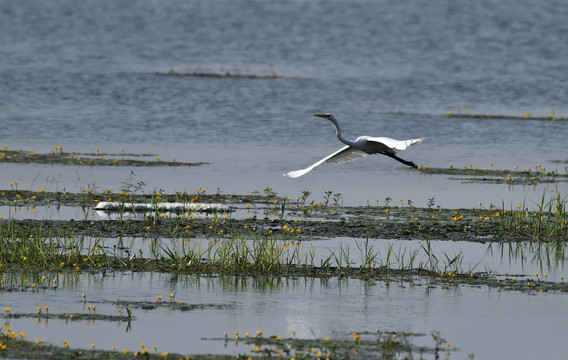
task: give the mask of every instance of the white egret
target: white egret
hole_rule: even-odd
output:
[[[330,163],[342,163],[358,159],[366,156],[370,154],[381,154],[392,158],[406,165],[415,168],[419,167],[412,162],[404,160],[396,156],[396,153],[403,150],[412,145],[422,142],[425,138],[405,140],[397,140],[385,137],[379,137],[359,136],[355,141],[346,139],[342,136],[339,123],[332,114],[315,114],[314,116],[323,118],[332,122],[336,128],[336,134],[339,140],[347,145],[341,149],[335,152],[306,168],[289,172],[283,175],[293,178],[299,177],[309,172],[318,166]]]

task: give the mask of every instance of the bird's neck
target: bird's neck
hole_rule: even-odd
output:
[[[338,139],[342,142],[347,145],[352,146],[354,145],[354,141],[344,138],[341,133],[341,129],[339,124],[337,120],[332,115],[329,120],[335,125],[336,129],[336,135]]]

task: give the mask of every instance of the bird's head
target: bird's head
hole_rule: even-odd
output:
[[[333,116],[331,113],[322,113],[320,114],[314,114],[314,116],[319,117],[330,120]]]

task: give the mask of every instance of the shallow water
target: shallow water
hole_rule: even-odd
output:
[[[141,341],[149,348],[156,343],[159,351],[187,353],[252,353],[253,346],[244,347],[244,333],[262,330],[265,336],[291,337],[291,331],[296,329],[296,336],[306,338],[351,338],[351,331],[389,331],[422,333],[426,336],[412,339],[414,344],[434,345],[429,334],[434,329],[459,349],[451,358],[464,358],[472,352],[476,358],[548,358],[563,352],[562,336],[565,325],[564,293],[523,294],[465,286],[442,288],[428,286],[428,281],[363,281],[351,279],[282,279],[265,282],[260,279],[210,278],[193,276],[143,273],[127,273],[92,274],[66,279],[59,275],[61,287],[57,290],[31,293],[6,292],[2,294],[3,305],[10,305],[13,312],[35,312],[35,307],[49,305],[49,313],[88,312],[84,304],[95,304],[97,314],[117,314],[115,300],[118,295],[122,301],[154,301],[159,294],[168,302],[168,293],[175,293],[175,301],[182,300],[187,304],[208,304],[223,305],[218,309],[205,309],[182,312],[165,308],[150,310],[133,309],[134,319],[130,331],[126,331],[126,323],[95,321],[91,322],[79,321],[66,323],[62,320],[11,319],[10,323],[15,330],[25,332],[28,339],[44,339],[59,345],[66,338],[72,347],[89,348],[92,342],[99,349],[109,349],[114,345],[120,350],[137,350]],[[226,331],[231,339],[237,330],[243,340],[235,348],[230,341],[227,349],[223,349],[223,341],[206,339],[221,339]],[[519,339],[528,339],[541,346],[535,347]],[[88,301],[83,302],[82,293]]]
[[[17,179],[19,189],[57,191],[64,186],[72,193],[88,188],[119,190],[130,183],[146,182],[144,191],[191,192],[204,187],[209,192],[244,194],[269,187],[294,199],[307,189],[318,202],[327,190],[342,194],[344,205],[366,205],[365,199],[403,198],[424,207],[432,197],[445,208],[466,208],[539,203],[543,194],[568,193],[568,183],[516,186],[470,183],[408,170],[384,156],[373,156],[348,164],[321,167],[297,180],[282,177],[283,173],[308,166],[339,148],[332,125],[311,115],[322,112],[335,112],[348,139],[364,134],[402,139],[427,136],[428,140],[399,154],[403,158],[432,167],[463,166],[506,168],[543,166],[565,172],[566,162],[566,122],[447,118],[446,111],[523,116],[527,110],[536,116],[567,116],[568,83],[558,76],[568,70],[566,39],[568,4],[558,0],[542,2],[464,1],[304,1],[204,0],[82,1],[57,0],[48,2],[0,2],[0,146],[48,153],[58,144],[68,151],[151,153],[163,158],[211,164],[186,168],[91,167],[0,164],[0,190]],[[138,348],[141,341],[158,344],[159,350],[224,353],[222,342],[200,340],[236,330],[286,335],[295,328],[299,337],[349,336],[351,331],[373,331],[376,327],[398,331],[439,332],[461,350],[457,359],[473,352],[477,358],[554,358],[563,353],[564,294],[531,294],[466,287],[444,289],[393,282],[368,283],[357,280],[283,280],[269,289],[248,279],[242,286],[226,280],[154,274],[118,274],[108,277],[86,274],[54,292],[31,293],[1,292],[0,302],[29,313],[44,303],[58,311],[82,310],[81,292],[94,300],[112,300],[117,296],[149,300],[173,291],[182,301],[229,304],[226,309],[197,311],[181,314],[168,311],[137,312],[132,332],[126,333],[124,324],[63,324],[57,321],[36,325],[35,320],[13,320],[30,338],[43,337],[59,344],[67,337],[72,346],[89,347],[95,332],[97,347]],[[486,266],[500,273],[529,274],[547,271],[555,282],[563,272],[564,256],[558,265],[542,267],[536,257],[550,252],[524,249],[520,257],[488,254],[488,245],[445,243],[439,251],[465,252],[468,266],[481,261],[476,270]],[[79,208],[12,209],[2,205],[0,216],[17,218],[78,219],[85,217]],[[282,76],[278,79],[265,79],[157,76],[151,73],[171,70]],[[339,240],[321,243],[321,247],[337,248]],[[412,250],[421,242],[396,242]],[[103,303],[98,309],[114,313],[116,309]],[[240,344],[237,353],[250,351]]]
[[[447,207],[472,207],[480,201],[484,203],[538,198],[555,186],[515,187],[460,184],[440,176],[425,176],[407,170],[386,157],[374,156],[349,164],[321,168],[295,181],[280,174],[309,165],[340,147],[331,124],[310,115],[317,112],[335,112],[348,138],[364,134],[400,138],[428,136],[425,142],[404,152],[401,157],[438,168],[472,163],[482,169],[493,160],[496,168],[531,167],[540,163],[548,169],[565,167],[550,160],[565,160],[565,122],[462,119],[446,118],[445,111],[468,108],[471,113],[524,115],[525,110],[544,117],[549,112],[568,114],[564,108],[568,87],[556,75],[566,70],[565,23],[561,16],[567,5],[560,1],[508,3],[493,1],[474,2],[418,1],[409,4],[387,1],[288,1],[273,3],[253,1],[142,1],[134,5],[120,1],[86,2],[79,4],[62,0],[45,4],[25,1],[0,5],[0,51],[2,55],[0,93],[0,119],[3,125],[0,140],[12,148],[45,152],[60,144],[68,151],[126,151],[160,154],[161,158],[211,162],[208,166],[170,170],[98,168],[88,170],[66,169],[32,165],[16,171],[4,164],[0,184],[18,180],[22,186],[42,186],[46,177],[66,184],[71,192],[80,181],[115,190],[133,172],[151,188],[179,191],[201,187],[232,193],[246,193],[270,186],[281,194],[297,196],[301,190],[341,192],[349,204],[359,205],[371,197],[413,198],[417,205],[435,196]],[[277,80],[156,76],[147,73],[170,70],[189,71],[197,67],[216,72],[271,73],[302,78]],[[376,114],[365,111],[367,105],[371,111],[401,111],[426,113],[434,116]],[[566,193],[566,184],[558,185]]]

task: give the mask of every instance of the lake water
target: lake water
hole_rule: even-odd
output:
[[[543,194],[568,193],[567,183],[515,186],[467,183],[438,175],[423,175],[383,156],[372,156],[347,164],[320,167],[299,179],[284,178],[281,174],[310,165],[341,147],[331,124],[311,114],[331,111],[339,118],[346,138],[368,135],[403,139],[427,136],[428,140],[401,153],[400,157],[432,167],[463,166],[506,168],[543,166],[565,172],[567,121],[540,121],[460,119],[446,117],[446,111],[521,116],[529,111],[535,116],[568,117],[568,84],[563,76],[568,72],[568,3],[558,0],[480,1],[297,0],[261,1],[243,0],[39,1],[24,0],[0,2],[0,146],[45,153],[62,144],[64,151],[150,153],[165,159],[210,163],[192,168],[149,168],[89,167],[0,164],[0,190],[16,179],[20,189],[55,191],[63,186],[75,193],[88,186],[118,191],[127,181],[147,183],[145,190],[192,191],[199,188],[226,193],[245,194],[270,187],[282,195],[296,196],[308,189],[317,202],[326,190],[342,193],[345,205],[364,205],[366,199],[407,198],[424,207],[432,196],[441,207],[470,207],[539,202]],[[558,336],[564,329],[563,294],[531,295],[465,287],[455,293],[438,289],[426,296],[423,292],[401,286],[389,293],[381,283],[369,285],[352,280],[343,296],[339,279],[301,292],[282,285],[272,293],[249,285],[234,293],[217,288],[211,293],[194,286],[184,295],[235,304],[238,309],[224,312],[218,326],[207,329],[207,336],[218,336],[224,331],[251,331],[272,326],[282,336],[295,326],[299,336],[331,336],[333,331],[373,330],[382,327],[421,332],[440,331],[466,354],[475,353],[477,359],[513,356],[517,358],[556,358],[562,346]],[[170,291],[164,274],[141,286],[124,283],[96,287],[88,280],[80,280],[73,297],[83,291],[109,297],[140,291],[132,296],[151,297]],[[276,79],[224,77],[186,77],[154,75],[172,70],[179,72],[203,72],[282,76]],[[217,343],[196,342],[198,351],[223,351]],[[144,324],[155,324],[163,316],[179,323],[190,320],[170,314],[160,314]],[[19,301],[18,294],[0,294],[2,305]],[[164,340],[160,348],[175,351],[180,339]],[[197,324],[211,324],[207,310],[197,317]],[[54,335],[59,343],[70,327],[60,327]],[[266,318],[278,307],[279,326]],[[328,319],[327,305],[342,309]],[[37,304],[60,300],[38,297]],[[308,304],[297,315],[298,301]],[[46,218],[60,217],[43,209]],[[149,341],[140,335],[131,342]],[[89,331],[77,325],[72,331]],[[526,339],[541,346],[530,347]],[[362,314],[350,321],[353,312]]]
[[[388,331],[419,333],[425,335],[411,340],[412,344],[433,346],[430,331],[438,331],[459,350],[449,358],[464,359],[473,353],[475,359],[502,358],[555,358],[566,350],[562,341],[566,327],[565,295],[550,293],[532,295],[473,287],[430,287],[427,281],[363,281],[351,279],[282,279],[265,282],[261,279],[213,278],[194,276],[126,272],[117,273],[58,276],[59,290],[32,293],[6,292],[2,294],[2,304],[11,305],[11,313],[34,312],[36,307],[49,305],[49,313],[89,313],[85,305],[95,305],[97,314],[117,314],[116,296],[123,301],[155,301],[156,296],[162,296],[165,302],[169,302],[168,293],[175,293],[175,300],[194,305],[214,305],[220,307],[182,311],[163,308],[148,310],[133,307],[134,320],[129,331],[125,322],[41,320],[33,319],[11,319],[10,324],[17,332],[24,331],[28,339],[39,339],[58,344],[67,338],[72,348],[89,348],[93,342],[97,349],[110,350],[114,344],[118,351],[139,349],[141,341],[150,349],[155,343],[160,351],[191,353],[231,353],[252,354],[252,345],[246,348],[244,334],[262,330],[265,336],[292,337],[291,331],[296,329],[296,336],[304,338],[350,338],[353,331],[361,332]],[[231,339],[237,330],[242,338],[236,348],[231,341],[224,350],[222,338],[225,331]],[[531,339],[528,346],[523,339]],[[534,341],[542,346],[531,346]]]
[[[22,185],[44,186],[48,179],[59,178],[69,189],[79,180],[114,189],[135,170],[136,179],[145,181],[149,187],[177,191],[201,187],[242,194],[271,187],[283,195],[297,196],[301,190],[341,192],[349,204],[360,205],[369,197],[412,198],[417,206],[433,196],[445,207],[472,207],[480,201],[500,203],[540,197],[549,187],[516,187],[457,184],[439,176],[422,176],[383,156],[374,156],[348,164],[323,167],[295,181],[281,176],[284,172],[305,167],[344,145],[336,139],[332,124],[311,115],[320,112],[334,112],[342,123],[345,136],[352,139],[362,134],[402,139],[428,136],[427,140],[399,155],[427,166],[443,167],[470,164],[483,169],[493,161],[496,168],[531,167],[537,164],[563,171],[565,164],[552,164],[550,160],[565,160],[566,122],[454,119],[445,117],[446,110],[466,109],[473,113],[547,116],[548,112],[565,113],[568,86],[561,76],[568,68],[566,44],[568,4],[561,1],[536,2],[466,1],[267,1],[147,1],[133,3],[126,1],[97,1],[9,2],[0,4],[0,121],[2,125],[0,140],[11,148],[45,152],[60,144],[67,151],[143,152],[158,153],[162,159],[212,163],[201,168],[168,170],[114,169],[78,170],[29,166],[21,173],[4,164],[0,184],[16,180]],[[203,71],[282,75],[283,80],[154,76],[150,73]],[[366,107],[375,112],[414,112],[428,115],[395,115],[368,113]]]

